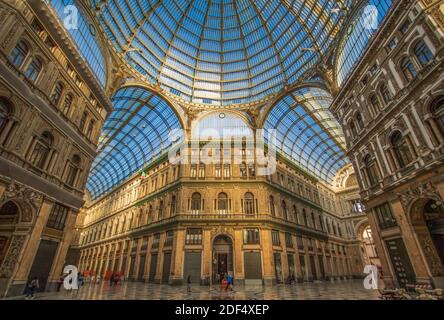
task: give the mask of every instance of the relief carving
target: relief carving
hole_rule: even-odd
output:
[[[25,235],[15,235],[12,239],[8,251],[2,264],[0,268],[0,278],[10,278],[14,271],[16,265],[19,259],[26,237]]]
[[[21,211],[21,222],[32,222],[34,214],[34,212],[37,212],[41,205],[43,201],[43,196],[39,193],[33,190],[15,182],[11,181],[0,200],[0,203],[4,203],[8,200],[13,199],[19,204]]]

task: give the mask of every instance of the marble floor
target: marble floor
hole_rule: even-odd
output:
[[[269,287],[257,286],[239,286],[234,288],[233,292],[220,291],[219,288],[212,288],[196,285],[192,287],[191,293],[188,293],[185,286],[176,286],[160,285],[136,282],[127,282],[111,287],[107,282],[100,284],[92,285],[87,283],[77,292],[67,292],[62,289],[61,292],[48,292],[38,293],[34,296],[36,300],[127,300],[245,300],[378,300],[378,292],[374,290],[366,290],[363,286],[362,281],[356,280],[345,281],[306,283],[291,285],[277,285]],[[19,297],[13,297],[8,299],[26,299],[23,296]]]

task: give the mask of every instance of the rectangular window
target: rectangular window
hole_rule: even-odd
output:
[[[152,245],[152,249],[154,249],[159,248],[160,240],[160,233],[158,233],[154,235],[153,243]]]
[[[286,247],[288,248],[292,248],[294,247],[293,242],[293,238],[291,234],[289,233],[285,233],[285,237]]]
[[[196,165],[192,165],[191,168],[190,176],[193,178],[196,178],[197,176],[197,167]]]
[[[271,231],[272,239],[272,244],[275,246],[280,246],[280,243],[279,232],[275,230],[273,230]]]
[[[231,176],[230,165],[224,165],[224,178],[229,178]]]
[[[296,237],[298,249],[300,250],[304,250],[304,246],[303,239],[301,236],[298,236]]]
[[[166,232],[166,236],[164,244],[165,247],[169,247],[173,245],[174,231],[172,230],[170,230]]]
[[[189,228],[188,230],[187,228],[186,239],[186,244],[189,245],[198,245],[202,244],[202,229],[198,228]]]
[[[260,243],[259,230],[260,229],[244,229],[244,244],[258,244]]]
[[[379,206],[375,207],[375,211],[377,215],[378,222],[381,229],[386,229],[392,227],[397,226],[397,223],[395,218],[392,213],[391,207],[389,203],[386,203]]]
[[[49,216],[47,224],[47,227],[59,230],[64,230],[66,220],[69,210],[67,207],[61,205],[56,203],[53,207]]]
[[[215,177],[217,178],[221,178],[222,176],[222,172],[221,167],[220,165],[216,165],[215,168]]]

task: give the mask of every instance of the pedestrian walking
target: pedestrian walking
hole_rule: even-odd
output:
[[[187,280],[187,292],[190,293],[191,293],[191,275],[188,275]]]
[[[39,288],[39,282],[38,277],[34,277],[30,282],[27,287],[27,291],[26,298],[27,300],[30,296],[31,299],[34,299],[34,294],[35,290]]]

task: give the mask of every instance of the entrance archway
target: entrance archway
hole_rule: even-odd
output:
[[[444,205],[440,200],[434,199],[419,199],[411,206],[410,215],[411,222],[416,234],[417,239],[425,257],[435,283],[440,287],[444,284]]]
[[[229,273],[234,275],[233,264],[233,241],[229,236],[222,234],[214,238],[213,243],[213,247],[212,274],[214,283],[216,283]]]
[[[19,208],[15,202],[11,201],[7,201],[2,205],[0,207],[0,266],[1,266],[6,256],[12,237],[14,231],[19,220],[20,213]]]

